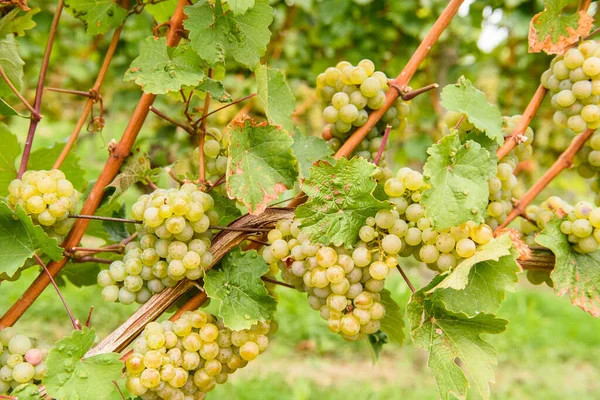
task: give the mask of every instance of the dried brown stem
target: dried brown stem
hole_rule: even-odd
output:
[[[557,160],[535,184],[526,192],[513,209],[506,219],[497,229],[497,231],[504,228],[518,216],[525,212],[526,208],[537,196],[560,172],[572,166],[575,155],[584,145],[587,140],[591,137],[594,131],[593,129],[588,129],[576,137],[565,151],[561,154]]]
[[[40,114],[41,104],[43,93],[44,84],[49,64],[49,61],[56,35],[58,25],[64,4],[64,0],[59,0],[51,25],[48,37],[48,41],[46,46],[39,76],[33,108],[38,115]],[[40,120],[35,118],[31,119],[18,173],[18,177],[20,180],[26,170],[37,126]]]
[[[37,112],[21,94],[13,84],[10,80],[1,66],[0,67],[0,75],[3,79],[7,85],[24,106],[29,110],[31,114],[33,119],[37,119],[38,121],[41,119],[41,115]]]

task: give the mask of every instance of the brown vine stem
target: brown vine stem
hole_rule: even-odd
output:
[[[79,118],[59,156],[53,165],[53,169],[57,169],[61,166],[77,139],[81,131],[87,120],[88,116],[92,110],[96,99],[95,97],[89,97]],[[90,90],[90,93],[98,93],[101,87],[117,47],[124,26],[122,25],[115,29],[101,67],[95,82]],[[129,0],[125,0],[122,4],[124,8],[129,8]]]
[[[93,92],[89,91],[83,91],[67,89],[48,87],[44,89],[51,91],[59,93],[76,95],[79,96],[90,98],[96,98],[98,94],[93,94]]]
[[[49,278],[56,291],[64,306],[71,320],[74,330],[79,330],[80,329],[79,325],[76,321],[61,292],[45,264],[37,254],[33,254],[36,261],[43,269]]]
[[[195,135],[195,132],[193,128],[189,126],[182,124],[175,120],[169,117],[165,114],[156,109],[154,106],[151,106],[150,109],[152,112],[168,122],[182,129],[191,135]]]
[[[268,228],[250,228],[242,227],[218,226],[212,225],[208,227],[211,229],[226,231],[248,232],[250,233],[263,232],[268,232],[272,229]]]
[[[402,276],[412,293],[415,293],[415,288],[414,286],[400,265],[398,263],[397,268],[398,270]]]
[[[374,165],[378,165],[381,158],[383,154],[385,146],[389,137],[389,136],[391,129],[391,125],[388,124],[385,129],[381,144],[379,149],[374,160]]]
[[[80,214],[87,215],[93,215],[99,205],[104,194],[104,189],[115,177],[124,161],[128,157],[145,120],[149,112],[149,108],[152,104],[156,96],[152,94],[143,93],[119,142],[109,157],[103,169],[82,208]],[[49,277],[45,274],[40,274],[20,298],[0,319],[0,328],[11,326],[19,319],[50,283]],[[181,27],[185,16],[182,9],[189,4],[187,0],[178,0],[177,6],[170,21],[170,26],[167,36],[167,44],[172,47],[177,45],[180,39],[178,31]],[[77,219],[72,229],[63,243],[63,248],[70,248],[78,245],[89,224],[89,219]],[[56,276],[66,263],[67,257],[60,261],[50,263],[47,268],[51,276]]]
[[[38,115],[40,114],[41,104],[43,94],[44,84],[49,64],[49,61],[56,35],[58,25],[64,4],[64,0],[59,0],[57,6],[50,29],[47,43],[38,80],[33,108]],[[31,119],[18,173],[19,180],[26,171],[36,129],[40,120],[40,119],[33,118]]]
[[[535,115],[547,93],[547,89],[540,84],[537,89],[511,134],[505,141],[502,147],[497,150],[497,156],[499,160],[505,157],[519,142],[519,138],[525,131]]]
[[[550,168],[522,197],[502,224],[498,227],[496,231],[504,228],[518,216],[524,213],[525,209],[554,178],[562,171],[572,166],[575,155],[584,145],[587,140],[591,137],[594,132],[593,128],[587,130],[578,135]]]
[[[295,288],[293,285],[274,279],[264,276],[262,276],[261,279],[262,280],[265,282],[266,282],[281,286],[294,289]]]
[[[7,85],[24,106],[29,110],[31,114],[33,119],[41,120],[41,116],[29,103],[21,94],[13,84],[10,80],[1,66],[0,67],[0,75],[6,83]]]
[[[69,218],[79,219],[96,220],[108,221],[113,222],[117,222],[137,224],[142,224],[144,221],[139,220],[123,218],[109,217],[92,215],[76,214],[69,214]]]
[[[198,131],[199,162],[199,182],[203,184],[206,182],[205,163],[205,159],[204,148],[206,131],[207,117],[208,112],[210,104],[210,95],[207,91],[205,94],[205,99],[203,108],[202,117]],[[213,73],[212,68],[209,68],[208,73],[208,77],[212,79]]]
[[[203,114],[202,118],[201,116],[198,121],[201,121],[205,119],[211,115],[216,113],[224,109],[252,98],[258,94],[254,93],[252,94],[244,97],[240,99],[236,100],[206,114]]]
[[[404,101],[408,101],[411,100],[419,95],[430,91],[439,88],[439,84],[435,83],[433,83],[423,87],[407,92],[401,94],[400,96]]]
[[[369,116],[367,122],[353,133],[350,137],[340,148],[334,156],[337,159],[350,156],[360,143],[375,126],[403,92],[420,65],[426,57],[430,50],[457,12],[464,0],[450,0],[448,4],[401,72],[391,83],[390,90],[387,91],[385,104],[379,109],[372,112]],[[307,198],[303,193],[299,193],[288,205],[290,207],[296,207],[304,202]]]

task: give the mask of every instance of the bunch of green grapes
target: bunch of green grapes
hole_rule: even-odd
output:
[[[326,125],[325,131],[331,147],[336,150],[360,127],[365,124],[371,111],[382,108],[386,101],[386,93],[389,89],[387,76],[382,71],[375,71],[375,64],[371,61],[367,59],[360,61],[356,67],[345,61],[338,63],[335,68],[331,67],[317,77],[317,96],[324,102],[323,118]],[[403,131],[407,125],[406,117],[409,112],[409,104],[399,98],[382,118],[356,150],[356,154],[373,161],[381,143],[381,138],[388,123],[395,130]]]
[[[126,370],[127,388],[130,393],[143,399],[190,399],[202,400],[216,385],[225,383],[228,379],[228,375],[245,366],[266,350],[269,342],[268,334],[276,331],[276,322],[261,322],[246,330],[234,331],[224,326],[223,321],[201,310],[186,312],[176,322],[166,321],[161,323],[153,322],[147,325],[142,335],[133,344],[134,353],[126,360]]]
[[[595,131],[584,147],[576,155],[578,162],[577,172],[584,178],[588,179],[593,178],[595,179],[592,185],[592,188],[596,194],[595,201],[596,205],[600,205],[600,177],[598,174],[600,171],[600,129]]]
[[[331,247],[311,242],[308,236],[300,231],[298,222],[286,220],[278,223],[276,228],[269,232],[268,239],[271,244],[263,249],[263,257],[269,265],[278,265],[282,272],[282,278],[300,290],[308,292],[308,303],[310,307],[319,312],[322,318],[326,320],[329,330],[340,335],[347,340],[358,340],[369,334],[377,332],[380,326],[380,320],[385,316],[385,306],[381,303],[380,292],[384,287],[384,281],[392,266],[387,260],[374,257],[367,247],[356,246],[353,250]]]
[[[552,105],[556,111],[553,118],[555,123],[562,127],[567,127],[577,133],[582,132],[587,128],[595,129],[600,127],[600,42],[592,40],[580,43],[578,47],[569,49],[563,56],[558,56],[551,61],[550,68],[542,74],[541,81],[542,85],[552,93]]]
[[[432,225],[431,221],[426,215],[426,210],[420,203],[422,191],[427,187],[420,173],[409,168],[400,168],[395,177],[386,181],[384,189],[394,206],[392,210],[380,210],[373,219],[368,219],[366,226],[362,227],[359,234],[361,239],[368,247],[379,246],[388,257],[403,257],[414,256],[417,260],[426,263],[429,268],[436,271],[445,271],[456,266],[461,261],[470,257],[476,252],[477,246],[485,244],[493,239],[493,230],[489,225],[485,224],[478,225],[472,222],[468,222],[457,227],[453,227],[440,231],[436,230]]]
[[[212,127],[207,129],[203,149],[205,157],[206,179],[213,182],[220,178],[226,172],[229,140],[229,134],[226,130],[222,133],[220,129]],[[199,162],[199,147],[196,147],[193,151],[193,159]]]
[[[522,222],[522,229],[525,234],[531,234],[544,228],[549,221],[555,218],[559,218],[563,220],[560,227],[562,233],[568,236],[568,241],[572,244],[573,250],[583,254],[597,251],[600,247],[600,207],[595,207],[591,204],[584,201],[578,202],[575,206],[571,206],[565,201],[556,196],[552,196],[546,200],[539,206],[529,206],[526,211],[526,215],[531,219],[536,221],[537,226],[528,221]]]
[[[133,205],[132,212],[133,217],[144,221],[140,228],[140,240],[128,244],[125,249],[126,253],[123,259],[111,263],[108,270],[101,270],[96,280],[102,288],[102,298],[109,302],[118,301],[125,304],[146,302],[153,294],[161,292],[165,287],[173,287],[176,283],[185,278],[196,280],[203,277],[205,269],[212,263],[210,222],[218,219],[217,213],[213,210],[214,202],[211,196],[201,191],[193,184],[183,184],[180,189],[157,189],[152,194],[144,195]]]
[[[48,234],[60,240],[69,232],[75,220],[67,218],[69,214],[75,212],[80,196],[71,183],[60,170],[36,171],[31,170],[24,173],[22,179],[15,179],[8,185],[8,205],[14,209],[18,205],[22,206],[26,213],[31,216],[35,224],[41,225]]]
[[[34,345],[29,337],[17,334],[15,328],[10,327],[0,330],[0,395],[9,395],[12,390],[21,385],[30,383],[39,384],[46,373],[47,369],[45,362],[46,352],[34,347]]]

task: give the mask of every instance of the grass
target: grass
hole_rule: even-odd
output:
[[[214,399],[260,400],[365,399],[437,399],[434,379],[427,365],[426,353],[413,348],[409,342],[403,347],[388,345],[377,364],[373,365],[365,343],[347,343],[337,336],[330,334],[318,314],[307,307],[303,294],[283,288],[279,292],[280,301],[277,318],[280,328],[268,351],[250,366],[232,376],[227,384],[219,386],[210,397]],[[498,315],[511,321],[505,334],[486,337],[498,350],[498,365],[496,369],[496,382],[491,388],[493,399],[592,399],[600,397],[600,334],[600,321],[569,304],[568,298],[557,298],[549,288],[520,283],[515,293],[510,293]],[[136,307],[102,303],[97,286],[79,288],[67,283],[62,292],[76,317],[85,320],[91,304],[95,306],[92,321],[100,336],[104,336],[125,320]],[[54,290],[51,286],[15,326],[21,331],[38,337],[43,341],[54,341],[71,331],[70,322]],[[37,272],[28,269],[17,283],[3,282],[1,287],[0,312],[4,312],[19,296]],[[409,294],[399,276],[392,276],[387,285],[399,302],[405,303]],[[469,399],[479,399],[475,389],[470,392]]]

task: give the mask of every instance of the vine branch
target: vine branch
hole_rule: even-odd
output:
[[[30,112],[32,116],[32,119],[36,119],[39,121],[42,117],[29,103],[21,94],[13,84],[10,80],[1,66],[0,67],[0,75],[3,79],[7,85],[15,95],[21,102]]]

